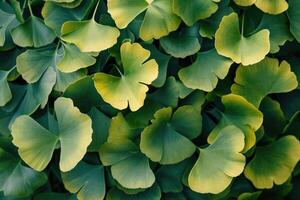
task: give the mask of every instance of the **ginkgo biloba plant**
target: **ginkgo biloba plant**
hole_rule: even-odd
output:
[[[300,0],[0,0],[0,200],[160,200],[260,200],[300,200],[300,84]]]

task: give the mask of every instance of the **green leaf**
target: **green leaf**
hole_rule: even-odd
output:
[[[0,70],[0,106],[4,106],[5,104],[11,100],[12,96],[12,95],[7,79],[10,72],[11,71],[4,71]]]
[[[41,47],[46,45],[52,43],[55,38],[56,38],[55,33],[50,28],[45,25],[43,21],[39,18],[34,16],[30,16],[26,21],[15,28],[11,31],[12,38],[15,44],[22,47]]]
[[[175,165],[164,165],[159,168],[156,173],[157,181],[161,188],[162,192],[166,193],[170,193],[170,192],[174,193],[181,192],[183,189],[183,185],[182,181],[184,174],[185,176],[186,169],[191,163],[185,160],[185,161],[179,163]]]
[[[224,128],[230,125],[233,125],[241,129],[245,136],[245,143],[243,152],[245,152],[255,145],[256,139],[255,132],[259,129],[262,124],[263,120],[263,114],[254,106],[242,97],[234,94],[230,94],[222,96],[222,102],[225,108],[224,114],[222,112],[222,117],[217,125],[211,132],[208,137],[208,143],[212,144],[216,140],[218,136]]]
[[[61,148],[60,167],[61,171],[65,172],[74,168],[78,162],[82,159],[86,152],[87,147],[91,143],[92,131],[92,123],[90,118],[86,115],[81,113],[73,104],[72,100],[61,97],[56,100],[54,105],[57,119],[58,132],[54,133],[46,129],[33,119],[25,114],[16,119],[12,126],[13,143],[19,148],[18,151],[22,159],[31,167],[38,171],[42,171],[47,166],[51,159],[54,150],[59,143]]]
[[[132,128],[130,124],[127,122],[122,113],[119,112],[116,116],[111,119],[111,123],[108,131],[109,133],[109,137],[108,135],[107,141],[121,140],[126,139],[133,140],[137,136],[136,131],[136,129]]]
[[[112,176],[116,181],[124,187],[129,189],[133,189],[148,188],[152,186],[155,180],[155,177],[149,165],[149,161],[147,157],[139,151],[138,147],[131,141],[127,139],[116,139],[106,143],[102,145],[99,152],[101,160],[104,166],[111,166],[111,170]]]
[[[8,104],[8,108],[9,106],[8,112],[10,116],[8,122],[9,122],[8,127],[10,127],[12,122],[20,115],[30,115],[39,108],[44,108],[48,102],[48,98],[52,90],[56,80],[56,76],[55,72],[52,68],[48,68],[37,82],[31,84],[23,85],[11,85],[12,91],[14,91],[12,100]]]
[[[257,1],[255,0],[234,0],[234,1],[237,5],[244,6],[248,6],[252,5]]]
[[[217,194],[225,190],[231,183],[233,178],[239,176],[243,171],[245,164],[245,157],[240,153],[244,148],[244,135],[241,130],[234,126],[227,126],[220,131],[220,133],[212,144],[205,149],[199,148],[200,155],[197,161],[193,167],[189,175],[188,181],[190,188],[194,191],[201,193],[210,193]]]
[[[75,44],[82,52],[99,52],[107,49],[111,47],[117,43],[117,40],[120,35],[119,29],[109,26],[100,24],[96,22],[94,18],[93,19],[82,21],[68,21],[63,24],[61,28],[61,39],[66,42]]]
[[[231,89],[233,93],[240,95],[247,99],[251,103],[258,107],[263,98],[269,94],[276,93],[283,93],[291,91],[297,88],[298,84],[295,74],[291,72],[290,65],[286,61],[282,61],[279,66],[279,62],[277,59],[271,58],[266,57],[265,59],[258,63],[254,65],[247,67],[240,65],[237,70],[235,80],[236,84],[232,85]]]
[[[134,0],[125,2],[122,0],[108,0],[108,11],[111,15],[115,22],[118,28],[122,29],[127,27],[129,23],[135,19],[138,15],[146,11],[140,29],[140,38],[146,41],[152,39],[158,39],[169,34],[171,32],[176,30],[179,26],[181,20],[178,16],[173,13],[172,8],[173,0]]]
[[[150,84],[153,85],[155,87],[162,87],[164,84],[167,78],[167,74],[168,66],[171,56],[163,54],[153,45],[144,45],[145,48],[149,50],[150,50],[152,59],[155,59],[159,67],[159,71],[157,79],[156,79]]]
[[[63,72],[66,73],[68,73],[76,71],[82,68],[86,68],[87,67],[95,64],[96,63],[96,59],[90,55],[86,53],[81,52],[76,46],[71,44],[67,44],[63,43],[64,52],[64,56],[63,57],[57,65],[58,69]]]
[[[108,199],[106,200],[160,200],[161,198],[161,193],[160,189],[157,184],[154,184],[152,187],[144,191],[134,195],[130,195],[123,192],[115,188],[112,188],[108,193],[106,198]]]
[[[103,101],[100,96],[96,90],[94,86],[94,82],[90,76],[85,76],[87,77],[82,78],[68,86],[63,95],[65,97],[70,98],[73,100],[75,105],[83,112],[89,112],[92,108],[92,107],[100,105]]]
[[[130,110],[135,111],[142,107],[144,103],[144,99],[146,98],[146,93],[148,90],[147,84],[149,84],[157,78],[158,74],[158,65],[154,59],[147,61],[150,56],[150,52],[137,43],[132,43],[127,42],[122,44],[121,49],[121,58],[124,72],[122,73],[119,71],[121,77],[118,77],[100,72],[94,75],[94,80],[95,86],[97,90],[102,97],[104,101],[108,103],[114,107],[121,110],[127,108],[129,103]]]
[[[38,188],[45,184],[47,180],[47,176],[43,173],[37,172],[32,169],[21,164],[21,161],[13,156],[13,155],[0,148],[0,180],[1,178],[0,187],[0,191],[3,191],[5,196],[20,197],[24,197],[32,195]]]
[[[296,136],[299,141],[300,139],[300,131],[299,133],[300,127],[300,111],[297,111],[291,118],[286,126],[283,131],[286,134],[292,134]]]
[[[198,26],[194,26],[194,27],[184,29],[179,32],[175,32],[171,33],[167,36],[160,38],[160,42],[161,46],[166,52],[174,57],[179,58],[184,58],[188,56],[192,55],[196,53],[200,50],[200,45],[198,37],[199,34],[197,30],[198,30]]]
[[[221,21],[224,16],[228,15],[233,12],[233,10],[232,8],[228,6],[228,0],[224,0],[219,3],[218,4],[219,9],[218,9],[216,13],[215,13],[210,17],[199,22],[200,26],[200,28],[199,32],[202,37],[207,37],[205,38],[213,39]]]
[[[201,128],[201,116],[198,111],[191,106],[185,106],[178,108],[172,116],[172,108],[165,108],[158,110],[154,115],[154,119],[150,121],[152,124],[147,127],[142,131],[141,136],[141,140],[140,145],[141,151],[149,157],[152,161],[161,163],[162,164],[174,164],[179,162],[189,157],[193,154],[196,149],[194,144],[189,140],[196,138],[200,134]],[[174,149],[182,149],[179,151],[174,151]]]
[[[16,62],[18,72],[21,74],[23,79],[28,83],[34,83],[38,81],[49,67],[51,67],[55,68],[55,61],[56,51],[54,51],[53,47],[42,47],[44,48],[36,49],[29,49],[23,53],[18,56]]]
[[[40,193],[36,195],[35,195],[33,200],[54,200],[52,199],[59,200],[77,200],[76,196],[72,194],[66,193],[56,193],[50,192],[46,192],[44,193]]]
[[[180,89],[176,80],[173,76],[168,77],[168,78],[163,86],[154,92],[148,95],[149,99],[160,105],[162,107],[166,107],[170,106],[173,107],[177,107],[178,103],[179,93],[180,92],[179,89]]]
[[[5,10],[0,9],[0,47],[5,46],[5,43],[7,43],[7,41],[11,40],[10,37],[10,33],[11,29],[17,25],[18,23],[15,15],[4,11]]]
[[[264,12],[267,13],[275,15],[278,14],[282,13],[288,9],[289,5],[286,1],[287,0],[256,0],[255,5]]]
[[[63,91],[72,83],[81,78],[86,74],[82,71],[78,71],[71,73],[66,73],[60,72],[57,68],[57,64],[61,59],[61,55],[58,47],[52,46],[43,47],[38,49],[29,49],[23,53],[18,56],[16,62],[18,72],[23,76],[21,77],[29,83],[34,83],[41,79],[42,75],[43,77],[45,73],[49,69],[56,72],[55,90],[59,91]]]
[[[75,8],[80,5],[83,1],[84,0],[69,0],[71,1],[63,0],[47,0],[45,1],[50,1],[54,2],[63,7],[70,8]]]
[[[90,110],[89,115],[92,120],[92,129],[93,127],[92,141],[88,148],[88,151],[97,152],[98,152],[102,144],[107,140],[109,127],[110,127],[111,119],[94,107]]]
[[[83,1],[81,5],[75,8],[71,9],[65,8],[60,6],[55,3],[51,2],[45,2],[41,13],[44,19],[45,24],[51,28],[55,31],[57,35],[60,35],[61,27],[62,25],[65,21],[82,20],[86,17],[87,17],[92,8],[94,7],[96,0],[91,0],[87,1]]]
[[[251,192],[253,193],[248,192],[242,193],[242,194],[238,196],[238,200],[256,200],[260,197],[262,192],[260,191],[256,192]]]
[[[265,29],[253,34],[248,36],[244,36],[243,31],[244,21],[242,21],[242,31],[240,32],[238,15],[235,13],[231,13],[230,15],[223,17],[223,18],[217,31],[215,37],[215,46],[219,54],[230,58],[237,63],[242,63],[243,65],[247,65],[254,64],[262,60],[269,53],[270,49],[269,34],[270,34],[269,30]]]
[[[181,17],[184,22],[189,26],[191,26],[196,22],[201,19],[205,19],[209,17],[214,13],[217,11],[218,7],[216,3],[215,4],[213,0],[196,0],[192,2],[188,3],[184,0],[174,0],[173,3],[173,9],[175,14]]]
[[[264,130],[266,135],[273,137],[280,136],[278,135],[282,134],[286,121],[283,111],[281,109],[280,105],[277,101],[267,97],[266,99],[265,97],[260,106],[260,110],[261,110],[264,116],[263,124]]]
[[[266,13],[276,15],[282,13],[287,10],[289,6],[286,0],[234,0],[234,1],[237,5],[244,6],[250,6],[254,4],[261,10]]]
[[[284,15],[283,14],[279,15],[270,15],[264,14],[261,20],[259,25],[256,30],[267,29],[270,31],[270,53],[275,53],[279,51],[280,49],[279,47],[285,44],[286,41],[292,41],[293,37],[290,32],[288,24],[288,18]]]
[[[300,42],[300,1],[298,0],[289,0],[289,7],[287,11],[287,13],[290,23],[290,30],[293,35],[298,42]]]
[[[274,182],[276,185],[280,185],[287,181],[291,174],[294,168],[300,159],[300,144],[296,137],[292,136],[285,136],[267,146],[257,147],[256,152],[254,157],[247,165],[244,173],[246,177],[253,183],[255,187],[259,189],[272,188]]]
[[[68,172],[62,173],[62,178],[65,188],[72,193],[77,193],[77,196],[78,200],[100,200],[104,199],[105,193],[105,185],[104,170],[103,166],[97,165],[91,165],[84,162],[80,162],[74,169]]]
[[[218,82],[218,78],[223,79],[225,78],[228,72],[230,67],[233,62],[229,59],[219,55],[215,49],[211,49],[211,50],[203,52],[198,53],[196,61],[191,65],[187,67],[180,70],[178,75],[180,79],[187,88],[197,89],[209,92],[213,90],[216,86]]]

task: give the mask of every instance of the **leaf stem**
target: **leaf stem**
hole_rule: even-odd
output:
[[[243,11],[242,20],[241,34],[243,37],[244,35],[244,25],[245,15],[245,11]]]
[[[122,78],[123,75],[119,68],[115,65],[113,65],[116,69]]]
[[[28,0],[27,3],[31,16],[34,16],[33,13],[30,3],[30,0]]]
[[[93,19],[95,20],[95,16],[100,2],[100,0],[98,0],[98,1],[94,10],[92,18]]]

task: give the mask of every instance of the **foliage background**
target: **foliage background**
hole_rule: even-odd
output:
[[[298,200],[300,183],[300,113],[300,94],[299,90],[300,68],[300,0],[102,0],[0,0],[0,200],[29,199],[41,200],[54,199],[90,200],[109,199],[151,200],[162,199],[182,200],[231,199],[279,199]]]

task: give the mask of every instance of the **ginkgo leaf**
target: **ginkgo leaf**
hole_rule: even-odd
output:
[[[205,38],[213,39],[221,21],[224,16],[228,15],[233,12],[233,10],[232,8],[228,6],[229,1],[228,0],[224,0],[219,2],[218,5],[218,10],[213,14],[209,18],[205,19],[199,21],[200,28],[199,33],[202,37],[207,37]]]
[[[270,34],[269,30],[265,29],[253,34],[248,36],[244,36],[243,30],[240,32],[238,15],[235,13],[231,13],[230,15],[223,17],[219,27],[215,35],[215,47],[218,53],[223,56],[231,58],[234,62],[238,63],[242,63],[243,65],[247,65],[254,64],[262,60],[269,53],[270,47],[269,34]]]
[[[43,193],[38,193],[38,194],[34,196],[34,200],[54,200],[52,199],[59,200],[77,200],[76,195],[67,193],[59,193],[49,192],[45,192]]]
[[[5,196],[9,196],[18,198],[22,197],[26,197],[32,195],[34,191],[46,183],[48,177],[43,173],[37,172],[32,169],[21,164],[20,160],[8,152],[1,148],[0,149],[0,191],[3,191]]]
[[[92,141],[88,148],[88,151],[91,152],[98,152],[101,146],[107,139],[109,127],[110,127],[111,119],[103,113],[94,107],[92,107],[92,108],[88,114],[92,120],[92,129],[93,127]],[[92,83],[91,83],[92,85],[94,84]]]
[[[25,85],[10,84],[12,95],[12,99],[7,104],[8,109],[0,110],[2,120],[0,120],[6,127],[6,129],[1,131],[5,132],[10,131],[11,125],[18,116],[23,115],[30,115],[39,108],[44,108],[48,102],[48,98],[51,92],[56,81],[56,76],[55,72],[52,68],[48,68],[38,81],[34,83]]]
[[[212,0],[194,0],[193,2],[187,3],[186,0],[174,0],[173,3],[173,7],[174,13],[181,17],[184,22],[189,26],[192,26],[196,21],[210,17],[211,15],[217,11],[218,7],[216,3]]]
[[[70,73],[64,73],[57,69],[57,65],[61,58],[62,54],[59,48],[55,46],[51,45],[37,49],[29,49],[17,57],[17,64],[16,62],[18,72],[23,76],[21,77],[29,83],[34,83],[40,80],[44,75],[46,71],[51,70],[55,72],[56,80],[54,89],[57,91],[63,91],[72,83],[81,78],[85,75],[85,71],[77,71]]]
[[[5,44],[8,40],[12,40],[11,39],[7,37],[10,37],[10,35],[9,33],[14,26],[18,25],[18,23],[15,15],[4,11],[5,10],[0,9],[0,47],[5,46]]]
[[[237,70],[235,80],[236,84],[232,85],[231,89],[233,93],[240,95],[247,99],[251,103],[258,107],[263,98],[269,94],[276,93],[282,93],[291,91],[297,88],[298,84],[295,74],[291,72],[290,65],[286,61],[282,61],[279,66],[279,61],[274,58],[270,58],[266,57],[265,59],[258,63],[248,67],[239,66]]]
[[[83,0],[45,0],[47,1],[51,1],[56,3],[60,6],[68,8],[75,8],[80,5]]]
[[[68,73],[76,71],[82,68],[85,68],[92,65],[96,63],[96,59],[90,55],[86,53],[81,52],[76,46],[71,44],[67,44],[63,43],[64,52],[64,56],[63,57],[57,65],[58,69],[63,72],[66,73]]]
[[[219,55],[214,48],[210,50],[205,52],[201,52],[197,54],[197,58],[195,62],[191,65],[187,67],[180,70],[178,74],[180,79],[187,88],[197,89],[209,92],[213,90],[216,86],[218,82],[218,78],[223,79],[225,78],[228,72],[230,67],[233,62],[229,59]]]
[[[160,42],[161,46],[166,52],[174,57],[179,58],[184,58],[188,56],[192,55],[196,53],[200,50],[201,46],[199,40],[198,26],[192,26],[194,27],[185,28],[181,30],[178,32],[171,33],[167,36],[160,38]]]
[[[107,141],[112,141],[117,140],[128,139],[133,140],[137,136],[137,132],[139,135],[140,133],[136,131],[137,130],[131,127],[131,126],[124,117],[122,113],[118,113],[117,116],[116,116],[111,119],[111,123],[108,132],[108,136]]]
[[[11,71],[4,71],[0,70],[0,106],[4,106],[12,97],[12,94],[8,83],[7,78],[10,72]]]
[[[149,161],[147,157],[139,151],[138,147],[130,140],[126,139],[118,140],[120,139],[116,139],[106,143],[102,145],[99,152],[101,160],[104,166],[111,166],[111,170],[112,176],[116,181],[124,187],[130,189],[148,188],[152,186],[155,180],[155,177],[149,165]]]
[[[142,131],[141,136],[141,140],[140,145],[141,151],[149,157],[152,161],[161,163],[162,164],[174,164],[179,162],[189,157],[193,154],[196,149],[194,144],[189,140],[193,139],[199,135],[201,130],[201,117],[199,114],[198,110],[190,106],[184,106],[179,108],[172,114],[172,108],[165,108],[158,110],[154,115],[154,119],[150,121],[152,124],[147,127]],[[181,149],[181,151],[174,151],[174,149]]]
[[[162,195],[161,196],[161,191],[159,186],[156,184],[154,184],[151,188],[147,189],[146,190],[133,195],[128,194],[124,192],[123,192],[115,187],[110,190],[107,195],[107,200],[160,200]]]
[[[173,0],[133,0],[129,1],[117,0],[108,0],[108,11],[112,17],[115,21],[117,26],[122,29],[127,27],[129,23],[133,20],[140,14],[146,11],[140,29],[139,37],[146,41],[154,38],[157,39],[169,34],[171,31],[175,31],[179,26],[181,20],[178,16],[173,13],[172,8]]]
[[[288,18],[284,14],[276,15],[272,15],[264,14],[260,22],[260,23],[256,29],[257,31],[263,29],[268,29],[270,32],[270,53],[275,53],[279,51],[281,49],[278,47],[284,45],[287,40],[292,41],[293,37],[289,29]]]
[[[244,6],[248,6],[252,5],[257,1],[255,0],[234,0],[234,1],[237,5]]]
[[[118,42],[116,41],[120,35],[119,29],[109,26],[100,24],[95,21],[95,13],[97,9],[99,1],[94,12],[93,18],[89,20],[81,21],[68,21],[63,24],[61,28],[61,39],[67,42],[75,44],[82,52],[99,52],[107,49],[111,47]]]
[[[191,171],[188,178],[188,183],[191,189],[197,192],[202,193],[210,193],[217,194],[223,191],[228,187],[231,182],[233,178],[239,176],[243,172],[246,160],[243,154],[239,153],[244,149],[244,135],[241,130],[234,126],[227,126],[220,131],[220,133],[212,144],[206,148],[199,148],[200,154],[198,159]]]
[[[14,29],[11,31],[12,38],[15,44],[22,47],[40,47],[44,46],[53,42],[53,41],[56,37],[54,31],[45,25],[43,21],[39,18],[34,16],[30,16],[26,21],[18,26]]]
[[[159,168],[156,173],[157,181],[157,182],[161,188],[161,190],[165,193],[177,193],[182,191],[183,189],[183,184],[182,180],[183,178],[186,174],[186,168],[191,164],[190,160],[186,160],[174,165],[164,165]]]
[[[62,173],[62,180],[64,185],[66,189],[72,193],[77,193],[77,196],[78,200],[100,200],[104,199],[105,193],[105,189],[106,189],[105,185],[104,170],[103,166],[99,165],[94,165],[88,164],[84,162],[80,162],[74,169],[68,172],[66,172]]]
[[[265,13],[274,14],[274,15],[282,13],[288,9],[289,5],[286,0],[256,0],[255,5]]]
[[[122,77],[118,77],[100,72],[94,75],[94,80],[95,86],[97,90],[102,97],[104,101],[108,103],[114,107],[121,110],[127,108],[129,103],[130,110],[135,111],[144,105],[144,100],[146,97],[146,93],[148,90],[147,84],[149,84],[157,78],[158,74],[158,65],[154,59],[147,61],[150,56],[150,52],[144,49],[141,45],[137,43],[132,43],[127,42],[122,44],[120,51],[121,51],[121,58],[124,72],[119,74]]]
[[[34,83],[38,81],[44,73],[49,67],[55,67],[55,57],[56,51],[51,47],[43,47],[43,48],[36,50],[38,49],[29,49],[17,57],[16,62],[18,72],[22,75],[22,78],[27,81],[26,82],[30,83]]]
[[[32,118],[26,115],[22,115],[16,119],[12,126],[13,143],[19,148],[18,151],[22,159],[31,167],[38,171],[42,171],[47,166],[51,159],[54,150],[59,142],[61,150],[60,161],[60,168],[62,172],[68,171],[74,168],[78,162],[82,159],[86,152],[88,146],[91,142],[92,130],[92,123],[90,118],[86,115],[81,113],[73,104],[72,100],[66,98],[60,97],[55,102],[54,106],[57,119],[58,132],[53,133],[42,126]]]
[[[290,23],[290,30],[293,35],[298,42],[300,42],[300,0],[289,0],[289,7],[287,11],[287,13]]]
[[[268,145],[262,146],[257,147],[256,152],[254,157],[247,165],[244,172],[245,176],[251,181],[256,188],[261,189],[272,188],[274,182],[276,185],[280,185],[287,181],[296,165],[300,159],[300,142],[296,137],[289,135],[290,136],[285,136],[276,141],[275,141]]]
[[[242,97],[234,94],[231,94],[222,96],[222,102],[225,108],[224,113],[222,113],[222,117],[217,125],[211,132],[208,137],[208,143],[212,144],[216,139],[220,133],[223,128],[229,125],[233,125],[237,127],[242,130],[245,136],[245,141],[244,152],[245,152],[255,145],[256,139],[255,131],[259,129],[262,124],[263,120],[263,115],[257,108]]]
[[[254,4],[261,10],[266,13],[276,15],[281,13],[287,10],[289,6],[286,0],[234,0],[234,1],[237,5],[244,6],[250,6]]]
[[[94,3],[95,5],[96,0],[92,0],[88,1],[83,1],[81,5],[73,9],[69,9],[64,7],[62,7],[55,3],[51,2],[45,2],[41,13],[44,19],[45,24],[54,30],[57,34],[58,35],[60,35],[61,28],[62,24],[66,21],[73,21],[78,20],[78,21],[82,20],[87,17],[91,9],[93,9]]]

